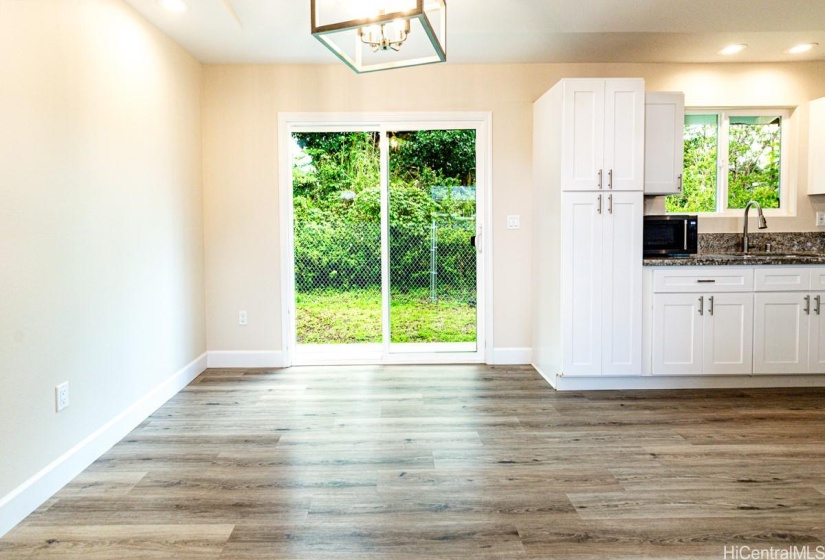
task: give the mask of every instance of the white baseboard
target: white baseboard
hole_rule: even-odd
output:
[[[696,376],[653,376],[649,375],[624,377],[618,376],[585,377],[569,376],[556,376],[552,378],[542,375],[557,391],[608,390],[633,390],[652,389],[656,390],[679,389],[738,389],[820,387],[825,386],[825,375],[792,375],[718,375]]]
[[[539,366],[534,363],[529,364],[548,382],[552,388],[556,389],[557,380],[557,376],[554,374],[549,374],[542,370]]]
[[[0,499],[0,538],[4,535],[96,460],[172,397],[180,391],[206,369],[208,356],[204,353],[181,369],[125,410],[106,423],[22,484]]]
[[[491,365],[530,365],[532,358],[532,349],[528,347],[526,348],[493,348],[488,357],[487,363]]]
[[[278,368],[283,367],[283,355],[281,351],[209,351],[207,354],[207,367],[212,368]]]

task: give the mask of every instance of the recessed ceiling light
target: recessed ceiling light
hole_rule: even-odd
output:
[[[805,43],[794,46],[786,51],[789,54],[800,54],[809,51],[819,44],[817,43]]]
[[[747,44],[733,44],[726,47],[719,51],[719,54],[724,55],[732,55],[740,52],[747,48]]]
[[[182,0],[158,0],[158,4],[163,8],[168,11],[176,13],[184,13],[187,9],[187,4]]]

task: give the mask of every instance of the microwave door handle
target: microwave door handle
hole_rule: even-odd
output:
[[[687,251],[688,249],[688,220],[684,220],[684,250]]]

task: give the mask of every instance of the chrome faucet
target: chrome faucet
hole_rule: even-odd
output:
[[[748,221],[748,216],[751,206],[756,206],[758,213],[758,229],[767,229],[767,223],[760,205],[757,201],[753,201],[748,202],[744,210],[744,219],[743,242],[743,252],[748,254],[749,250]]]

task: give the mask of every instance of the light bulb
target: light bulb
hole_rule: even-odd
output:
[[[726,47],[719,51],[719,54],[724,55],[731,55],[739,53],[747,48],[747,44],[733,44]]]
[[[819,44],[817,43],[803,43],[805,44],[800,44],[793,47],[785,51],[790,54],[800,54],[809,51]]]

